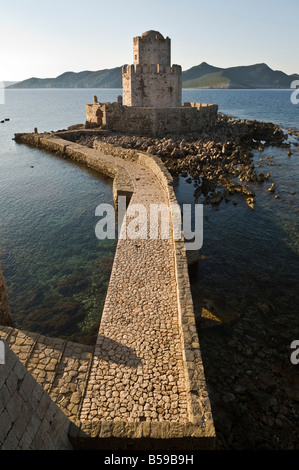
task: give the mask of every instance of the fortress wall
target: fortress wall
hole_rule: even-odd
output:
[[[209,129],[216,125],[218,109],[218,105],[208,105],[210,106],[195,108],[197,107],[192,107],[170,108],[156,109],[155,126],[155,133],[159,136],[163,136],[166,134],[175,134],[180,135],[184,134],[201,132]]]
[[[177,134],[177,135],[202,132],[215,126],[217,120],[218,106],[198,103],[189,103],[183,107],[164,107],[160,108],[156,107],[135,107],[123,106],[117,103],[102,104],[104,119],[103,123],[107,129],[117,132],[155,136],[164,136],[168,134]],[[89,105],[87,117],[87,123],[97,123],[98,104],[96,105]]]
[[[171,61],[171,41],[168,37],[164,39],[143,37],[135,37],[133,40],[133,44],[134,64],[159,64],[170,65]]]
[[[50,397],[27,370],[16,356],[8,347],[5,342],[5,364],[0,364],[0,450],[71,450],[73,449],[68,436],[69,428],[71,423],[65,415],[50,398]]]
[[[102,125],[103,117],[103,113],[101,109],[100,103],[96,103],[91,105],[87,104],[85,108],[86,108],[86,121],[92,124],[97,124],[95,125],[101,126]]]
[[[2,272],[1,263],[0,265],[0,325],[3,326],[11,326],[12,324],[12,317],[9,304],[5,280]]]
[[[106,126],[109,130],[126,133],[142,133],[145,135],[154,135],[155,133],[156,118],[155,109],[153,108],[138,108],[122,106],[109,106],[109,109],[106,113]],[[147,112],[144,112],[144,109],[146,109]]]
[[[181,67],[177,65],[171,67],[167,67],[157,64],[148,67],[136,66],[123,67],[123,85],[124,97],[123,104],[127,106],[140,107],[156,107],[160,108],[169,107],[181,107],[181,102],[182,84]]]

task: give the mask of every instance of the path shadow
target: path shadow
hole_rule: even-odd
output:
[[[140,358],[135,354],[134,350],[109,338],[102,335],[99,335],[98,337],[94,355],[99,359],[101,359],[105,361],[127,366],[132,368],[136,368],[143,363]]]

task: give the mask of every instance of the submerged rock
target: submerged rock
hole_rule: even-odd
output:
[[[257,306],[259,310],[263,315],[267,315],[273,313],[274,309],[273,305],[268,303],[264,301],[258,303]]]
[[[259,173],[257,176],[257,181],[261,183],[265,181],[266,178],[264,174],[263,173]]]
[[[247,201],[247,204],[250,208],[254,210],[255,208],[255,202],[254,198],[247,198],[246,203]]]
[[[244,182],[255,184],[257,182],[261,183],[271,175],[257,174],[253,159],[253,150],[263,150],[268,146],[287,147],[287,137],[277,124],[233,119],[219,113],[217,124],[210,133],[204,133],[185,136],[171,135],[160,138],[154,137],[107,132],[99,137],[84,136],[81,132],[77,140],[81,144],[90,147],[94,145],[95,140],[118,147],[146,152],[161,158],[170,173],[175,176],[180,175],[186,178],[188,183],[192,179],[195,188],[201,187],[200,196],[204,196],[206,204],[218,204],[224,199],[228,203],[230,194],[239,193],[247,199],[254,197],[254,192]],[[252,208],[252,201],[248,205]]]

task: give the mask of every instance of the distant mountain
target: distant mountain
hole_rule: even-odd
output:
[[[292,81],[299,79],[299,74],[288,75],[280,71],[274,71],[267,65],[263,63],[247,66],[243,66],[224,68],[215,67],[204,62],[199,65],[193,67],[188,70],[183,72],[183,88],[225,88],[229,89],[268,88],[290,88]],[[17,89],[24,88],[122,88],[122,67],[116,67],[116,68],[97,71],[67,72],[55,78],[48,78],[44,79],[36,78],[31,78],[24,81],[13,84],[9,88]]]
[[[192,80],[199,79],[203,76],[214,73],[216,73],[222,70],[221,68],[212,66],[204,62],[199,65],[193,67],[188,70],[183,72],[183,82],[187,82]]]
[[[224,69],[212,67],[205,63],[204,63],[183,73],[183,88],[224,88],[237,89],[260,88],[289,88],[293,80],[299,79],[299,74],[288,75],[280,71],[275,71],[265,64],[257,64],[249,66],[242,66],[226,68]],[[190,74],[193,69],[194,73]]]
[[[31,88],[122,88],[122,67],[116,67],[118,68],[108,69],[97,71],[85,71],[77,73],[73,72],[67,72],[55,78],[50,78],[42,79],[34,77],[8,87],[14,89]]]
[[[0,81],[0,88],[6,88],[19,82],[15,81]]]

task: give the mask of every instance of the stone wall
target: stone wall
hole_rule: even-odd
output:
[[[63,139],[52,134],[16,134],[15,137],[16,142],[23,143],[56,153],[83,163],[107,176],[113,180],[113,200],[116,207],[118,196],[127,196],[128,200],[129,201],[133,192],[133,186],[130,178],[124,169],[119,170],[116,165],[99,158],[94,158],[94,151],[83,146]],[[68,138],[76,134],[76,132],[61,133]],[[80,130],[79,134],[83,132]]]
[[[209,415],[209,419],[212,420],[208,396],[205,386],[204,372],[201,358],[199,342],[196,329],[192,298],[189,279],[187,258],[182,234],[181,240],[174,240],[174,249],[177,283],[177,291],[179,310],[182,346],[185,362],[185,367],[186,379],[189,384],[189,405],[190,421],[194,423],[201,418],[203,411],[200,404],[202,396],[193,392],[200,389],[203,394],[206,405],[206,411]],[[172,178],[168,171],[159,158],[145,153],[121,148],[117,148],[109,144],[99,141],[95,141],[95,149],[106,155],[117,157],[126,160],[131,160],[146,166],[153,172],[166,192],[168,197],[169,205],[177,204],[177,202],[173,186]],[[109,164],[100,163],[101,159],[94,154],[92,150],[70,142],[68,143],[62,139],[65,134],[69,139],[69,132],[59,134],[47,137],[40,137],[39,142],[39,147],[56,152],[59,148],[59,152],[73,159],[83,162],[94,168],[111,175],[112,171]],[[24,134],[18,138],[24,142],[29,143],[31,139],[36,140],[33,134]],[[130,185],[130,178],[128,174],[125,180],[127,185]],[[118,171],[115,169],[113,174],[117,175]],[[130,186],[130,187],[133,193],[133,187]],[[197,363],[197,367],[193,366]]]
[[[5,326],[11,326],[12,324],[12,318],[9,303],[8,297],[7,293],[5,280],[2,272],[1,263],[0,265],[0,325]]]
[[[218,110],[218,106],[216,105],[197,103],[186,103],[184,107],[168,108],[153,108],[133,107],[123,106],[118,103],[108,103],[102,104],[86,105],[86,116],[87,128],[89,123],[95,124],[106,128],[112,131],[119,132],[152,136],[163,136],[171,134],[182,135],[182,134],[197,133],[211,128],[216,125]],[[101,107],[102,112],[100,121],[98,111]]]
[[[145,65],[155,64],[159,64],[163,65],[170,66],[171,62],[171,42],[170,38],[164,38],[159,32],[155,31],[148,31],[140,37],[134,37],[133,42],[134,64]]]
[[[134,44],[133,48],[134,58],[134,65],[126,66],[123,67],[123,103],[125,106],[146,107],[181,107],[182,85],[182,68],[178,65],[171,66],[171,41],[167,36],[166,40],[158,31],[148,31],[141,36],[134,38]]]
[[[70,442],[68,435],[71,422],[50,398],[50,397],[27,370],[13,352],[8,347],[5,342],[5,364],[0,366],[0,450],[72,450],[73,446]]]
[[[140,65],[123,66],[123,102],[125,106],[144,107],[156,107],[160,108],[171,107],[181,107],[182,85],[182,70],[180,65],[173,65],[172,67],[159,64],[153,64],[144,66]]]
[[[99,103],[95,103],[91,104],[86,104],[85,108],[86,114],[86,125],[87,127],[98,126],[102,126],[103,124],[103,107],[104,106]]]

